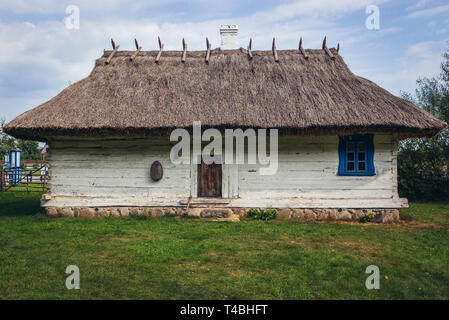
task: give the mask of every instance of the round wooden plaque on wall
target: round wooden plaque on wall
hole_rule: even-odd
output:
[[[158,161],[154,161],[151,166],[150,173],[151,179],[154,181],[158,181],[162,179],[163,175],[163,169],[162,164]]]

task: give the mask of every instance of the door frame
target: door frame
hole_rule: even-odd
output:
[[[234,198],[239,198],[238,175],[238,164],[227,164],[223,163],[223,154],[218,154],[215,156],[219,156],[222,169],[222,198],[200,198],[203,199],[213,199]],[[199,161],[195,165],[191,160],[190,175],[190,196],[193,198],[198,198],[198,165]],[[201,160],[200,155],[198,155],[198,160]]]
[[[216,156],[219,157],[218,161],[208,165],[203,161],[197,164],[197,188],[198,197],[206,198],[211,199],[223,199],[223,173],[224,175],[223,165],[221,160],[221,156]],[[219,184],[214,180],[213,186],[209,186],[212,181],[209,179],[214,177],[210,176],[216,174],[211,172],[216,172],[219,176]],[[203,175],[207,176],[208,181],[204,184],[205,181],[198,181],[200,179],[204,179]],[[198,169],[203,165],[202,172]],[[213,194],[212,196],[204,195],[206,194]],[[204,187],[207,186],[203,191],[201,187]],[[198,194],[202,191],[203,195]]]
[[[201,155],[197,155],[197,161],[196,165],[192,160],[190,171],[191,187],[190,193],[193,199],[194,198],[198,198],[198,167],[201,162],[202,158],[202,156]],[[222,155],[220,154],[215,155],[220,158],[218,164],[221,164],[222,172],[222,196],[219,198],[215,198],[217,199],[221,199],[228,195],[226,194],[225,196],[225,190],[224,186],[225,174],[224,165],[222,159]],[[206,199],[215,199],[211,197]]]

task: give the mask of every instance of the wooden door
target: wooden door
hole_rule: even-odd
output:
[[[198,165],[198,197],[222,197],[222,164],[212,164],[208,165],[203,162]]]

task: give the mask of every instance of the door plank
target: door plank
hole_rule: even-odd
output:
[[[203,162],[200,163],[202,164],[198,164],[198,197],[222,197],[222,164],[212,164],[208,165]]]

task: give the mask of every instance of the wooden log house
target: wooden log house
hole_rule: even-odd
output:
[[[229,218],[244,214],[250,208],[274,207],[282,216],[317,219],[356,219],[371,212],[375,212],[381,222],[398,219],[397,209],[407,206],[407,200],[398,197],[397,154],[399,141],[410,138],[435,136],[448,125],[411,103],[394,95],[370,81],[352,73],[337,49],[327,47],[326,39],[320,49],[304,49],[302,39],[297,50],[279,50],[273,38],[272,50],[262,51],[252,50],[252,39],[246,49],[236,47],[237,26],[222,26],[222,43],[220,48],[212,49],[208,39],[204,51],[189,51],[183,38],[181,51],[164,51],[160,39],[158,51],[143,51],[135,40],[137,51],[119,51],[116,45],[96,60],[94,69],[88,77],[69,86],[52,99],[12,120],[3,130],[16,137],[45,141],[49,146],[50,180],[42,204],[51,215],[91,216],[143,214],[185,213],[208,217]],[[203,128],[256,128],[275,128],[279,131],[278,169],[275,175],[259,175],[260,164],[173,164],[170,160],[170,150],[176,142],[170,141],[170,133],[177,128],[191,128],[194,121],[201,121]]]

